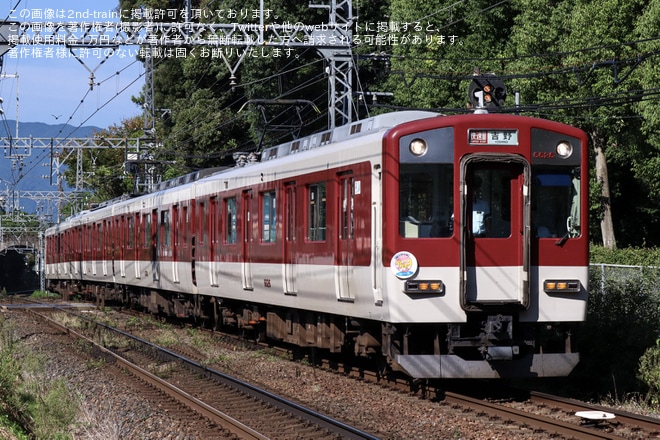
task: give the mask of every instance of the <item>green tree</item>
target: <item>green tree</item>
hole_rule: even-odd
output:
[[[439,6],[437,2],[402,0],[383,2],[352,2],[356,19],[356,91],[393,92],[393,98],[359,108],[360,116],[400,108],[432,109],[446,113],[467,112],[467,89],[475,69],[503,77],[510,91],[505,111],[513,111],[512,94],[519,91],[521,105],[517,111],[580,126],[589,134],[594,160],[592,210],[592,239],[608,246],[660,244],[660,154],[660,122],[654,100],[660,74],[655,64],[659,26],[660,0],[552,0],[516,0],[494,3],[484,0],[475,0]],[[155,59],[155,104],[159,110],[156,136],[160,146],[153,152],[154,158],[170,164],[166,174],[173,176],[199,168],[224,164],[232,152],[258,149],[324,128],[327,117],[327,80],[323,58],[312,47],[288,57],[239,57],[238,52],[228,54],[226,59],[193,55],[182,58]],[[327,23],[327,10],[310,8],[305,4],[289,0],[266,6],[274,14],[266,22]],[[185,9],[186,0],[122,0],[122,8]],[[221,8],[252,11],[259,8],[258,0],[236,1],[224,1]],[[289,107],[266,105],[264,100],[299,100],[314,104]],[[218,9],[218,3],[211,0],[192,0],[192,8]],[[256,23],[257,19],[247,18],[233,21]],[[118,193],[118,188],[106,188],[105,193]],[[226,65],[236,68],[232,76]],[[135,100],[143,104],[143,95]]]
[[[168,174],[179,174],[205,167],[223,165],[232,152],[256,150],[262,144],[281,142],[325,126],[325,116],[317,114],[316,107],[325,108],[327,100],[324,64],[315,49],[287,51],[283,54],[281,49],[267,46],[254,48],[243,57],[244,47],[205,48],[197,46],[188,48],[186,57],[154,58],[154,99],[157,108],[166,109],[157,125],[157,137],[161,146],[154,153],[155,159],[169,162],[171,169]],[[259,9],[259,0],[222,2],[222,9],[215,3],[207,1],[192,1],[192,7],[210,12],[200,21],[227,24],[233,22],[259,24],[259,18],[252,13]],[[266,6],[266,24],[289,22],[318,23],[327,22],[327,9],[314,9],[293,0]],[[122,8],[169,8],[180,10],[185,8],[185,1],[164,1],[154,0],[149,2],[123,1]],[[269,108],[264,102],[276,99],[307,101],[310,105]],[[241,15],[232,20],[214,13],[217,9],[240,11]],[[263,134],[274,126],[285,128],[273,133]]]
[[[492,8],[492,2],[484,1],[458,2],[454,5],[439,7],[433,2],[422,2],[410,0],[391,0],[391,21],[399,26],[396,44],[392,46],[392,76],[387,85],[394,94],[395,105],[411,108],[438,109],[447,112],[462,112],[467,110],[467,91],[473,72],[501,74],[504,67],[501,56],[506,46],[513,23],[513,18],[517,13],[515,6],[509,1]]]
[[[603,0],[568,0],[552,2],[549,9],[547,2],[538,0],[517,0],[521,12],[517,17],[507,53],[514,61],[507,67],[514,72],[531,72],[512,82],[520,91],[524,103],[535,103],[537,114],[579,126],[589,134],[595,159],[595,186],[599,191],[594,200],[595,217],[599,222],[602,244],[607,247],[616,247],[615,228],[613,209],[615,197],[620,195],[622,179],[612,178],[612,165],[630,162],[638,150],[634,146],[642,141],[638,120],[630,119],[639,83],[632,77],[623,77],[638,52],[629,44],[632,40],[635,20],[643,10],[645,1]],[[617,178],[623,170],[617,166]]]
[[[66,206],[60,209],[61,213],[69,214],[80,208],[86,209],[90,203],[96,203],[115,198],[133,191],[134,183],[131,176],[126,171],[124,164],[126,160],[126,149],[104,148],[92,149],[82,149],[82,171],[83,189],[86,193],[84,197],[86,206]],[[138,116],[126,119],[120,123],[95,133],[95,142],[102,146],[105,138],[136,138],[142,136],[143,119]],[[77,154],[70,154],[65,162],[67,166],[63,177],[70,186],[75,187],[78,180],[77,172],[78,168],[77,164],[78,158]],[[74,204],[80,201],[75,199]]]
[[[660,113],[658,109],[658,102],[660,78],[660,71],[658,67],[658,58],[660,54],[658,50],[658,43],[660,39],[660,0],[651,0],[642,13],[638,17],[636,21],[633,35],[635,39],[639,63],[633,73],[639,79],[640,89],[640,98],[634,107],[637,114],[641,117],[643,134],[646,140],[645,144],[640,142],[640,154],[632,165],[635,176],[642,185],[643,193],[648,201],[648,205],[644,205],[647,213],[644,217],[644,226],[651,231],[660,231],[660,210],[656,207],[660,206]]]

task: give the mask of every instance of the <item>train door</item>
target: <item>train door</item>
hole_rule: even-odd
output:
[[[338,211],[339,215],[337,244],[338,248],[338,259],[336,267],[336,281],[338,298],[341,300],[354,300],[355,294],[351,288],[351,280],[353,276],[354,268],[353,258],[356,248],[354,233],[354,209],[355,181],[354,177],[349,174],[339,176],[339,201]]]
[[[241,272],[242,276],[243,290],[253,290],[251,259],[251,241],[253,233],[251,220],[252,194],[251,190],[245,190],[242,195],[242,208],[243,230],[242,255],[243,255]]]
[[[516,155],[474,154],[461,161],[462,202],[461,241],[461,270],[463,274],[461,290],[462,305],[466,310],[504,304],[519,304],[526,308],[529,302],[529,221],[530,215],[529,192],[529,165],[525,159]]]
[[[82,231],[81,256],[81,264],[82,268],[81,270],[83,275],[87,275],[90,270],[90,248],[91,240],[90,242],[91,232],[91,225],[84,225]]]
[[[182,220],[184,225],[183,254],[185,261],[190,261],[190,275],[194,293],[197,293],[197,272],[196,267],[197,255],[197,242],[198,238],[202,233],[198,230],[199,226],[196,222],[196,204],[194,199],[190,202],[190,206],[184,205]]]
[[[152,225],[151,234],[151,242],[150,247],[152,280],[155,282],[160,282],[160,258],[159,254],[160,242],[161,233],[158,220],[158,210],[154,209],[152,212],[151,227]]]
[[[104,219],[102,229],[103,242],[102,247],[102,268],[103,276],[108,276],[108,246],[111,241],[109,234],[110,225],[108,221]]]
[[[117,270],[119,267],[121,259],[121,248],[122,250],[121,241],[121,225],[120,218],[116,217],[114,222],[113,229],[113,242],[114,240],[112,251],[112,271],[113,277],[117,277]]]
[[[119,249],[120,255],[119,259],[120,277],[125,279],[126,275],[126,250],[128,234],[127,225],[127,221],[125,216],[121,216],[118,225],[118,237],[117,241],[119,245]]]
[[[165,282],[169,281],[168,277],[172,272],[173,263],[174,259],[173,255],[172,234],[172,212],[166,208],[160,212],[159,237],[159,275],[163,275],[163,271],[165,271]],[[165,263],[169,261],[169,265]],[[171,269],[168,271],[168,267]]]
[[[180,283],[179,270],[179,251],[181,243],[182,232],[180,228],[180,210],[179,205],[173,205],[170,219],[171,251],[171,257],[172,281],[177,284]]]
[[[100,273],[98,269],[99,264],[103,264],[101,262],[103,259],[103,227],[101,222],[95,224],[94,245],[93,243],[94,250],[93,275],[96,276]]]
[[[284,280],[283,285],[285,294],[293,295],[297,294],[296,281],[296,256],[297,252],[296,243],[296,226],[297,222],[296,199],[296,193],[295,182],[289,182],[285,184],[284,193],[283,215],[284,237],[283,255],[284,269],[283,267]]]
[[[211,286],[218,286],[218,282],[219,258],[220,241],[221,237],[220,228],[220,205],[217,197],[212,197],[210,200],[208,223],[207,227],[209,234],[209,281]]]
[[[135,279],[140,279],[142,273],[140,265],[141,259],[141,248],[142,250],[141,241],[143,234],[142,228],[145,227],[140,223],[141,217],[139,213],[135,213],[133,216],[133,227],[134,229],[132,233],[133,235],[133,255],[132,262],[134,269],[134,273]]]

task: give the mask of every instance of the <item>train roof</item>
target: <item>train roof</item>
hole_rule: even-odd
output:
[[[366,135],[391,128],[403,123],[415,120],[441,116],[439,113],[424,111],[403,111],[383,114],[338,127],[332,130],[328,130],[275,146],[264,149],[261,155],[261,162],[268,161],[311,149],[336,143],[352,138]]]
[[[405,122],[441,116],[441,114],[428,111],[403,111],[383,114],[364,119],[330,130],[317,133],[295,140],[264,149],[260,155],[255,153],[234,153],[235,166],[204,169],[162,182],[156,185],[151,193],[139,196],[126,195],[101,203],[93,208],[73,215],[65,219],[62,223],[84,224],[107,215],[107,210],[111,209],[113,215],[128,209],[135,203],[142,205],[157,203],[170,189],[177,188],[184,190],[186,186],[192,187],[194,183],[234,170],[239,170],[248,165],[267,162],[317,148],[337,144],[350,139],[366,136],[387,130]],[[57,229],[58,225],[51,227]]]

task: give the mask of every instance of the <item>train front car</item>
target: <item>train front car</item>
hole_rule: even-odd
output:
[[[389,131],[384,139],[383,188],[383,266],[389,267],[382,286],[389,308],[382,349],[394,368],[417,378],[483,378],[568,376],[580,359],[573,345],[574,328],[586,316],[588,265],[587,202],[587,137],[582,131],[566,125],[528,117],[491,114],[476,114],[433,118],[402,124]]]

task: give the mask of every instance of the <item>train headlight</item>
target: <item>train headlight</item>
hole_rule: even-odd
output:
[[[426,154],[428,150],[428,146],[425,140],[416,138],[411,141],[409,146],[409,150],[413,155],[418,157],[422,156]]]
[[[557,144],[556,148],[556,152],[558,156],[564,159],[565,159],[571,156],[573,152],[573,148],[571,144],[566,141],[562,141]]]
[[[570,280],[544,280],[543,286],[545,293],[579,293],[581,288],[581,284],[579,280]]]

